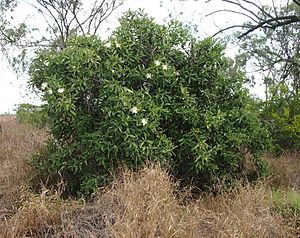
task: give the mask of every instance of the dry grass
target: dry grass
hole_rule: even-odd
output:
[[[137,178],[131,174],[125,174],[122,181],[117,183],[115,187],[103,196],[108,196],[108,200],[100,197],[99,201],[114,202],[112,205],[110,202],[108,207],[119,207],[111,214],[115,216],[115,223],[111,225],[114,237],[228,237],[292,237],[293,233],[291,226],[285,224],[279,215],[273,213],[269,190],[264,187],[263,183],[253,186],[239,186],[231,191],[224,192],[214,196],[210,194],[204,194],[202,198],[187,204],[181,202],[186,199],[182,195],[176,196],[174,194],[180,194],[176,189],[176,185],[171,181],[167,173],[158,167],[144,169],[140,172]]]
[[[4,238],[12,238],[39,237],[43,238],[48,237],[54,237],[61,225],[61,215],[68,210],[72,209],[78,205],[75,201],[70,202],[64,201],[57,196],[57,194],[53,194],[47,195],[45,190],[42,194],[38,195],[32,195],[28,196],[16,213],[8,219],[3,222],[2,234],[0,230],[0,236]]]
[[[298,237],[300,237],[300,152],[294,152],[292,153],[287,153],[278,158],[275,158],[271,155],[267,155],[267,161],[269,162],[271,175],[269,181],[269,185],[272,189],[273,200],[276,206],[277,211],[281,213],[285,217],[287,221],[295,224],[298,229]]]
[[[25,161],[30,158],[43,144],[46,137],[46,132],[43,130],[38,130],[28,125],[19,124],[14,117],[4,116],[6,117],[1,116],[0,121],[2,129],[2,133],[0,135],[0,221],[6,219],[16,212],[24,200],[26,199],[28,187],[28,182],[32,173],[30,168]]]
[[[272,180],[272,186],[278,188],[282,188],[287,189],[285,188],[290,187],[299,191],[300,191],[300,152],[298,152],[293,153],[288,153],[278,158],[274,158],[271,154],[266,155],[266,158],[269,163],[270,167],[271,174]]]
[[[160,237],[166,238],[171,237],[188,237],[192,238],[205,237],[297,237],[296,229],[294,224],[287,224],[280,214],[274,213],[271,192],[262,182],[254,186],[248,185],[244,186],[240,185],[230,191],[222,192],[217,195],[205,194],[199,200],[185,203],[188,192],[183,193],[178,191],[176,184],[170,178],[167,172],[163,170],[158,166],[148,166],[138,173],[124,172],[121,178],[117,179],[112,187],[96,196],[95,202],[63,215],[62,228],[60,232],[55,235],[59,237],[112,237],[125,238],[130,237],[141,238],[145,237],[149,238]]]
[[[49,191],[45,188],[41,194],[32,194],[28,188],[28,181],[34,175],[32,170],[24,162],[41,147],[46,136],[45,131],[32,128],[27,125],[19,124],[13,120],[0,123],[4,126],[4,131],[0,138],[0,237],[6,238],[33,237],[61,237],[76,238],[83,237],[150,238],[159,237],[163,238],[174,237],[272,237],[298,237],[296,223],[286,220],[281,214],[276,212],[272,197],[272,189],[269,182],[262,181],[254,185],[247,184],[245,185],[239,184],[229,191],[224,191],[220,185],[220,192],[216,195],[206,193],[196,200],[191,198],[188,188],[185,192],[179,190],[176,182],[158,165],[150,165],[135,173],[125,170],[118,175],[111,186],[100,191],[91,202],[68,200],[62,200],[58,191]],[[286,170],[290,171],[288,164]],[[292,182],[295,178],[290,178]]]

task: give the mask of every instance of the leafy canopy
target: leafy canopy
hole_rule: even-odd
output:
[[[141,11],[126,13],[120,20],[120,26],[107,41],[102,41],[96,37],[75,37],[67,41],[65,49],[59,51],[51,50],[41,52],[31,65],[31,84],[43,92],[43,97],[46,102],[50,129],[54,137],[49,140],[47,150],[34,161],[42,172],[46,171],[54,177],[59,174],[67,181],[68,187],[67,192],[84,194],[92,192],[100,185],[105,184],[109,179],[109,174],[121,164],[134,169],[148,160],[160,162],[171,165],[171,171],[180,178],[208,181],[211,176],[237,175],[241,173],[245,160],[241,152],[246,149],[252,154],[251,159],[257,170],[264,168],[259,156],[267,147],[267,132],[260,124],[252,105],[252,101],[243,85],[245,77],[243,73],[232,68],[230,62],[224,55],[224,50],[221,45],[210,38],[198,41],[178,22],[173,21],[165,25],[159,25]]]
[[[265,88],[265,101],[262,105],[262,121],[268,125],[273,141],[275,152],[282,152],[285,150],[299,150],[300,146],[300,126],[299,122],[300,114],[299,108],[300,88],[300,71],[299,36],[300,38],[299,24],[294,22],[287,24],[279,24],[275,27],[261,27],[259,32],[257,29],[256,35],[245,35],[240,41],[240,51],[243,53],[239,56],[245,60],[254,70],[258,72],[263,81]],[[299,20],[300,12],[300,6],[294,2],[281,7],[269,6],[265,6],[263,12],[259,12],[258,16],[262,19],[266,18],[267,14],[271,15],[275,15],[279,18],[285,18],[285,16],[296,16]]]

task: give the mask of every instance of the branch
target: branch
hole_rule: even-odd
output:
[[[299,17],[295,15],[290,15],[292,16],[286,16],[278,17],[270,19],[263,21],[256,25],[251,27],[251,28],[244,33],[238,37],[240,39],[252,32],[260,28],[269,28],[274,29],[278,27],[288,25],[293,23],[300,22],[300,18]],[[272,22],[277,22],[276,24],[272,24],[269,23],[274,23]],[[264,25],[271,24],[268,27]]]
[[[229,0],[221,0],[221,1],[231,4],[235,5],[249,13],[254,16],[254,17],[259,19],[262,20],[262,19],[258,17],[258,15],[244,6],[238,1],[238,2],[233,1]],[[257,6],[259,10],[259,8],[261,7]]]
[[[73,14],[73,18],[70,22],[70,23],[74,20],[76,21],[77,25],[77,27],[75,29],[77,30],[79,27],[83,35],[85,35],[85,32],[83,28],[83,23],[80,23],[79,18],[78,20],[76,9],[77,11],[77,5],[73,5],[73,7],[74,8],[70,9],[71,5],[68,6],[68,7],[72,14]]]
[[[62,25],[58,22],[57,17],[55,17],[55,16],[51,10],[49,9],[48,4],[45,0],[37,0],[37,1],[42,7],[46,9],[51,16],[52,18],[55,22],[59,30],[61,36],[62,44],[64,44],[64,33]],[[49,3],[51,2],[53,1],[49,1]],[[56,11],[58,10],[56,9],[55,9]]]
[[[96,4],[98,1],[96,1],[91,12],[90,16],[87,18],[90,19],[88,25],[88,31],[90,34],[91,28],[92,23],[97,16],[97,14],[102,14],[99,12],[103,12],[103,6],[105,2],[105,0],[102,0],[101,4],[99,4],[101,5],[97,7]],[[114,1],[116,0],[112,0]],[[101,19],[101,16],[100,17]]]
[[[293,0],[293,1],[296,5],[300,6],[300,0]]]
[[[212,12],[208,14],[203,17],[202,17],[201,21],[204,18],[208,17],[214,14],[221,12],[226,12],[233,13],[245,16],[249,18],[253,21],[258,23],[257,19],[256,19],[249,15],[248,14],[236,11],[227,9],[223,9],[221,10],[217,10]]]
[[[100,17],[97,24],[95,21],[94,32],[95,35],[98,30],[100,26],[100,24],[108,18],[116,8],[120,6],[121,5],[116,5],[116,1],[114,0],[113,0],[110,6],[107,6],[106,11],[101,15],[101,19]]]
[[[214,37],[221,33],[230,29],[237,28],[244,28],[247,26],[243,25],[234,25],[227,27],[220,30],[211,36]]]
[[[264,8],[256,4],[255,2],[247,0],[241,0],[249,4],[254,6],[262,13],[267,16],[271,18],[273,16],[271,15],[267,12],[264,10]],[[247,10],[249,11],[248,8]]]
[[[273,5],[271,9],[265,7],[257,3],[252,0],[219,0],[222,2],[228,3],[241,9],[240,11],[236,10],[226,9],[222,9],[214,11],[204,16],[207,17],[217,13],[224,12],[229,12],[245,16],[253,22],[245,27],[249,28],[237,38],[240,39],[252,32],[260,28],[265,28],[274,29],[278,27],[285,26],[294,23],[300,22],[300,16],[294,15],[280,16],[275,5],[275,1],[273,0],[272,3]],[[245,28],[244,24],[243,26],[231,26],[221,30],[214,34],[214,36],[229,29],[241,27],[239,28]],[[251,10],[250,6],[257,8],[258,13]],[[294,3],[300,6],[300,0],[293,0]],[[207,0],[206,3],[213,1],[211,0]]]

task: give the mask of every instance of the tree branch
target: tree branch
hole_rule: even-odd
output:
[[[290,15],[292,16],[284,16],[270,19],[263,21],[258,24],[253,26],[248,30],[242,34],[238,37],[240,39],[252,32],[260,28],[262,28],[266,27],[272,29],[274,29],[278,27],[288,25],[294,23],[300,22],[300,18],[299,17],[295,15]],[[274,23],[272,22],[278,22],[275,24],[271,24],[269,23]],[[268,25],[269,24],[271,25]]]
[[[217,10],[210,13],[204,16],[202,19],[210,16],[217,13],[223,12],[227,12],[241,15],[246,16],[246,17],[251,19],[253,21],[258,23],[257,19],[256,19],[249,15],[248,14],[237,11],[226,9],[220,9],[222,10]]]
[[[225,28],[223,28],[211,36],[214,37],[221,33],[234,28],[244,28],[247,26],[243,25],[233,25]]]

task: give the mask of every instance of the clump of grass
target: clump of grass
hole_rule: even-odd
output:
[[[287,153],[283,155],[280,157],[275,157],[270,154],[266,155],[266,160],[268,161],[270,169],[271,177],[271,186],[275,188],[281,189],[292,188],[297,190],[300,191],[300,152],[296,152],[292,153]]]
[[[185,211],[180,204],[174,193],[176,186],[171,180],[167,172],[163,170],[158,166],[150,166],[143,169],[136,173],[125,170],[119,178],[115,180],[111,187],[106,189],[98,194],[95,198],[95,202],[80,210],[80,217],[71,213],[67,216],[68,223],[65,226],[63,234],[74,234],[74,238],[80,234],[91,237],[101,234],[103,235],[98,237],[186,237],[187,227],[193,225],[187,223],[180,214]],[[84,231],[84,227],[89,228]]]
[[[47,134],[45,130],[33,128],[32,126],[18,123],[13,116],[8,116],[2,117],[1,115],[0,120],[2,131],[0,135],[0,222],[12,216],[26,199],[29,186],[29,182],[33,173],[32,169],[28,165],[26,161],[42,147],[47,136]]]
[[[12,216],[4,221],[2,227],[2,233],[0,232],[1,237],[6,238],[34,237],[54,237],[61,225],[61,215],[67,210],[71,209],[78,204],[74,201],[70,202],[66,201],[63,201],[57,193],[52,193],[45,189],[40,195],[35,195],[29,193],[26,199],[19,208],[17,212]]]
[[[282,237],[296,237],[296,230],[292,223],[287,223],[281,215],[274,212],[274,208],[269,188],[262,182],[253,186],[249,184],[245,186],[241,184],[231,190],[213,195],[207,193],[198,199],[187,202],[186,196],[190,197],[189,190],[183,193],[178,190],[178,186],[170,177],[166,171],[157,166],[149,166],[137,173],[126,172],[108,189],[96,197],[95,203],[80,209],[76,214],[82,214],[78,216],[70,213],[65,217],[64,234],[73,234],[73,238],[82,234],[86,237],[95,237],[100,234],[104,237],[185,237]]]
[[[191,237],[190,231],[193,232],[193,223],[188,223],[185,217],[189,212],[180,204],[182,197],[176,197],[177,184],[173,182],[167,172],[163,170],[158,165],[147,167],[136,174],[128,172],[124,173],[121,180],[117,180],[113,187],[97,200],[100,204],[104,201],[109,204],[113,213],[108,217],[113,217],[111,225],[112,234],[116,237]]]
[[[286,220],[290,222],[295,224],[298,228],[298,232],[300,235],[300,194],[298,191],[290,189],[291,190],[274,190],[272,193],[272,198],[274,202],[277,211],[281,213]]]
[[[291,208],[291,209],[297,213],[298,213],[300,219],[300,193],[294,190],[283,191],[277,190],[275,191],[273,191],[272,196],[273,194],[273,199],[276,205],[280,207],[283,206]]]
[[[254,185],[252,184],[239,184],[228,191],[221,190],[216,196],[209,195],[198,202],[198,207],[202,207],[210,212],[210,216],[203,220],[208,232],[203,234],[204,237],[294,237],[296,233],[295,224],[286,222],[280,214],[275,212],[271,197],[271,191],[264,181],[262,181]]]

